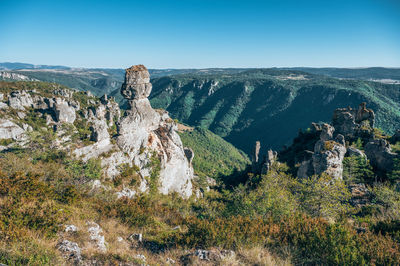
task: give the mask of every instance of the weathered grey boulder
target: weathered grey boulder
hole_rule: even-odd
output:
[[[33,105],[33,101],[31,95],[24,90],[20,91],[14,91],[9,94],[8,99],[8,103],[11,108],[20,110],[24,110],[26,106],[27,107],[31,107]]]
[[[75,108],[74,108],[64,99],[60,98],[56,98],[54,101],[53,109],[57,122],[66,123],[71,123],[71,124],[75,121],[76,117]]]
[[[8,139],[19,140],[24,135],[25,131],[25,130],[13,122],[9,120],[5,119],[0,119],[0,139]]]
[[[95,246],[99,251],[103,252],[107,251],[105,239],[103,234],[102,236],[102,230],[98,224],[94,222],[89,222],[87,223],[88,227],[88,231],[90,239]]]
[[[108,127],[105,120],[94,119],[92,121],[90,129],[92,133],[90,138],[92,141],[99,142],[110,138],[109,132],[108,131]]]
[[[256,141],[255,145],[254,146],[252,157],[252,163],[254,164],[258,164],[259,160],[259,154],[261,146],[260,141]]]
[[[372,130],[374,126],[375,121],[375,117],[374,112],[370,109],[366,109],[366,103],[361,103],[357,109],[352,109],[351,107],[345,108],[339,108],[335,110],[333,116],[332,120],[332,124],[337,134],[342,134],[348,141],[357,137],[363,137],[368,138],[372,136],[373,132]]]
[[[121,88],[121,94],[127,99],[143,99],[147,98],[150,94],[152,87],[150,80],[150,75],[146,67],[142,65],[135,65],[130,68],[126,69],[125,80]]]
[[[266,174],[270,170],[272,166],[277,160],[278,153],[277,152],[272,150],[268,150],[266,157],[265,155],[261,166],[261,174]]]
[[[314,174],[318,175],[324,173],[336,179],[342,179],[343,169],[343,159],[346,152],[346,148],[343,139],[343,135],[339,135],[335,140],[329,140],[323,141],[321,140],[316,143],[314,153],[312,157],[313,161]]]
[[[102,120],[106,120],[109,127],[110,125],[110,127],[115,124],[114,123],[119,121],[121,114],[121,112],[118,104],[113,97],[108,97],[107,95],[103,95],[100,99],[100,105],[99,105],[94,109],[90,109],[90,111],[88,115],[90,117],[94,116],[98,119]]]
[[[393,169],[394,159],[400,157],[396,153],[392,152],[390,145],[386,140],[382,139],[374,139],[367,143],[364,148],[366,156],[370,161],[371,165],[378,170],[384,172],[389,172]]]
[[[338,179],[342,179],[343,169],[343,159],[346,152],[345,142],[344,137],[340,134],[333,138],[333,133],[335,129],[331,126],[327,124],[322,124],[321,129],[320,140],[316,142],[313,153],[310,152],[311,158],[302,162],[298,170],[297,175],[301,178],[305,178],[314,175],[319,175],[325,173],[334,178]]]
[[[78,264],[82,262],[81,254],[81,250],[78,245],[77,243],[67,240],[63,240],[62,242],[58,243],[57,247],[62,253],[64,257],[65,258],[72,261],[76,264]]]
[[[79,230],[78,229],[75,225],[71,224],[72,225],[65,225],[65,227],[64,231],[67,232],[71,233],[75,233]]]
[[[9,106],[5,103],[4,102],[0,102],[0,110],[3,109],[8,109]]]

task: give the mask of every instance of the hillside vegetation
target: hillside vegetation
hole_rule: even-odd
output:
[[[376,112],[376,126],[389,133],[393,133],[400,125],[400,85],[392,85],[365,81],[349,80],[343,80],[310,74],[298,71],[269,69],[270,70],[253,70],[233,75],[228,74],[214,75],[180,75],[153,79],[153,91],[151,97],[151,103],[156,108],[163,108],[169,111],[172,117],[190,125],[206,128],[227,140],[249,154],[255,141],[260,139],[262,146],[279,149],[284,145],[288,145],[296,135],[299,129],[306,129],[312,121],[330,121],[332,112],[338,107],[357,106],[361,102],[365,102]]]
[[[186,131],[179,133],[184,146],[192,148],[195,154],[193,161],[193,166],[196,174],[200,176],[200,177],[207,176],[218,179],[224,176],[228,176],[232,174],[236,171],[244,170],[250,162],[247,155],[237,149],[232,145],[217,135],[208,130],[197,127],[192,131]]]
[[[137,166],[122,166],[121,172],[113,178],[106,177],[98,157],[83,161],[72,153],[68,142],[78,146],[93,142],[83,112],[87,107],[95,111],[102,101],[83,92],[73,92],[69,100],[79,103],[80,109],[73,124],[47,124],[45,114],[31,106],[15,109],[9,103],[13,92],[24,90],[35,95],[52,98],[70,94],[68,88],[51,83],[35,82],[0,82],[0,91],[3,95],[0,116],[3,130],[11,128],[3,120],[27,126],[20,138],[2,138],[0,156],[0,263],[10,265],[257,265],[397,265],[400,260],[400,193],[397,186],[400,179],[400,164],[397,160],[392,170],[384,179],[370,166],[368,160],[346,156],[343,179],[333,179],[325,174],[296,178],[289,164],[277,161],[273,162],[266,173],[262,174],[246,170],[235,174],[241,178],[235,185],[223,186],[223,177],[243,168],[249,160],[243,154],[221,138],[206,130],[199,128],[181,133],[182,141],[196,152],[194,162],[197,173],[221,178],[221,184],[185,199],[175,193],[163,196],[153,189],[132,195],[120,193],[130,187],[136,189],[140,177]],[[353,193],[352,187],[360,182],[365,188],[364,193]],[[361,140],[344,145],[351,145],[365,151],[367,148]],[[392,139],[380,131],[371,128],[378,139]],[[393,151],[400,151],[400,144],[393,138]],[[160,171],[151,171],[151,178],[157,181]],[[258,135],[268,135],[271,131],[260,131]],[[110,132],[113,137],[116,129],[112,127]],[[302,133],[302,137],[308,138],[308,134]],[[101,155],[107,158],[108,152]]]

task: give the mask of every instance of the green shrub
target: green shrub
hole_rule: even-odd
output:
[[[1,199],[0,204],[0,239],[12,239],[22,237],[28,229],[41,231],[48,236],[53,236],[58,231],[58,227],[63,218],[63,213],[59,211],[59,205],[54,201],[55,195],[53,187],[46,183],[40,180],[39,176],[35,175],[29,176],[17,173],[12,175],[8,175],[0,174],[0,195]]]
[[[30,265],[34,266],[51,265],[62,265],[63,260],[54,250],[44,246],[37,243],[31,239],[24,239],[24,241],[18,242],[9,243],[5,246],[0,246],[0,263],[8,265]]]
[[[300,180],[296,189],[299,199],[302,209],[312,216],[320,217],[319,216],[325,217],[338,218],[351,212],[352,208],[349,204],[349,200],[351,196],[343,181],[332,178],[325,174],[320,175],[322,176],[314,176]]]
[[[281,217],[294,212],[298,204],[294,195],[292,194],[291,189],[295,181],[283,171],[284,167],[279,167],[276,166],[268,172],[268,174],[261,176],[261,180],[257,181],[256,188],[252,188],[251,182],[245,186],[241,185],[235,188],[232,194],[232,199],[231,204],[228,204],[227,211],[230,215],[239,215],[253,217],[261,216],[262,217],[268,216],[277,217]]]
[[[92,158],[85,162],[81,160],[71,159],[70,159],[66,161],[66,169],[71,176],[75,179],[92,179],[90,180],[100,179],[102,174],[101,164],[101,160],[96,158]]]

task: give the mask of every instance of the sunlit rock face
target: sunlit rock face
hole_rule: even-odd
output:
[[[158,187],[160,192],[166,194],[173,192],[177,192],[185,197],[189,197],[192,193],[192,186],[193,170],[186,156],[175,124],[166,111],[153,110],[147,97],[150,95],[151,89],[150,76],[146,68],[142,64],[126,69],[125,81],[121,88],[121,93],[125,98],[129,100],[129,108],[124,116],[118,125],[118,130],[117,145],[121,150],[134,164],[140,168],[140,172],[143,177],[143,183],[142,187],[148,186],[155,167],[159,167],[159,174]]]
[[[75,150],[75,154],[85,160],[102,157],[102,167],[106,177],[113,178],[119,175],[123,165],[135,166],[141,179],[133,194],[145,192],[154,187],[160,192],[164,194],[175,192],[186,198],[192,195],[193,168],[190,162],[192,157],[187,157],[180,138],[177,132],[177,126],[165,110],[153,110],[147,97],[150,95],[152,87],[148,70],[142,64],[126,69],[125,80],[121,88],[121,94],[128,100],[129,106],[123,117],[120,117],[120,109],[104,95],[100,100],[100,105],[95,109],[90,109],[85,112],[87,118],[91,124],[91,140],[96,143]],[[116,123],[116,134],[111,137],[108,131]],[[102,156],[107,153],[106,157]]]

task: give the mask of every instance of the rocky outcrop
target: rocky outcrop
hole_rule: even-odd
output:
[[[62,123],[70,123],[70,124],[74,123],[74,122],[76,118],[75,108],[71,106],[71,103],[61,98],[55,98],[53,106],[53,110],[55,115],[56,121]]]
[[[128,160],[140,168],[140,175],[145,178],[142,182],[147,183],[150,181],[145,179],[153,174],[152,164],[159,164],[159,175],[158,186],[160,192],[166,194],[173,192],[177,192],[186,198],[192,194],[192,186],[193,170],[188,159],[185,154],[180,138],[178,134],[176,125],[165,111],[157,111],[152,108],[147,97],[151,91],[150,77],[146,68],[141,65],[130,67],[126,70],[125,81],[121,89],[121,93],[125,98],[129,100],[129,108],[124,116],[118,124],[118,129],[117,144],[120,149],[128,158]]]
[[[331,126],[327,124],[322,124],[321,129],[320,140],[316,142],[313,153],[310,153],[310,159],[303,161],[298,169],[297,175],[301,178],[305,178],[313,175],[317,175],[325,173],[336,179],[341,179],[343,171],[343,159],[346,152],[345,141],[343,136],[339,133],[334,139],[333,134],[335,129]]]
[[[81,250],[77,243],[67,240],[63,240],[62,242],[58,243],[57,247],[58,251],[59,249],[63,255],[63,257],[77,265],[78,265],[82,262],[81,251]]]
[[[256,142],[254,146],[252,157],[252,162],[251,169],[252,167],[252,172],[256,174],[267,174],[271,167],[277,160],[278,154],[277,152],[272,150],[268,150],[266,155],[264,155],[262,160],[258,157],[260,157],[260,153],[261,145],[260,141],[256,141]]]
[[[259,161],[259,154],[261,146],[260,141],[256,141],[255,145],[254,146],[252,158],[252,162],[253,164],[257,164]]]
[[[25,110],[26,107],[30,107],[33,105],[33,101],[31,95],[25,91],[23,90],[21,91],[17,91],[11,92],[8,98],[8,104],[11,108],[19,110]]]
[[[25,132],[25,130],[13,122],[9,120],[4,119],[0,119],[0,139],[8,139],[17,140],[21,139]]]
[[[35,123],[35,127],[45,128],[55,132],[55,140],[50,143],[52,147],[70,151],[77,157],[85,161],[93,158],[100,159],[105,177],[112,178],[120,174],[122,168],[128,165],[137,169],[140,181],[137,187],[126,187],[116,196],[121,197],[132,197],[139,193],[147,191],[151,187],[165,194],[176,192],[187,198],[192,194],[193,169],[191,163],[195,153],[190,149],[184,149],[177,131],[177,127],[166,111],[152,109],[148,97],[152,87],[149,73],[143,65],[137,65],[126,70],[125,80],[120,91],[128,101],[129,107],[122,119],[120,109],[114,98],[104,95],[99,99],[88,92],[77,92],[54,84],[50,93],[48,86],[44,89],[38,84],[38,89],[26,90],[16,90],[6,94],[0,94],[0,139],[8,139],[0,149],[7,149],[11,145],[19,145],[31,142],[21,141],[28,136],[25,132],[32,129],[28,124]]]
[[[150,76],[145,66],[139,65],[127,69],[124,83],[121,88],[121,92],[128,101],[129,107],[124,116],[120,118],[120,111],[115,102],[105,95],[100,100],[102,104],[83,113],[91,124],[91,140],[96,143],[75,150],[75,154],[85,160],[92,158],[102,157],[102,165],[106,176],[112,178],[120,174],[120,165],[126,164],[137,167],[141,178],[137,192],[144,192],[155,186],[161,193],[166,194],[176,192],[185,197],[189,197],[192,193],[193,168],[191,164],[194,154],[192,150],[183,148],[182,143],[178,134],[176,125],[166,112],[153,109],[147,97],[151,91]],[[117,195],[120,197],[136,195],[136,191],[125,188]],[[110,136],[109,131],[116,122],[117,127],[115,136]],[[107,153],[107,157],[101,156]]]
[[[358,109],[354,109],[350,107],[344,108],[339,108],[335,110],[333,115],[332,122],[332,126],[334,127],[337,134],[341,134],[348,140],[353,140],[358,137],[365,139],[370,139],[373,135],[373,129],[375,122],[375,116],[373,110],[366,108],[366,103],[364,102],[359,105]]]
[[[361,157],[366,158],[366,155],[360,150],[356,148],[350,146],[350,147],[347,148],[347,152],[346,152],[345,156],[350,157]]]
[[[391,151],[390,145],[381,135],[376,135],[373,127],[375,116],[373,111],[366,108],[366,104],[362,102],[357,109],[347,108],[340,108],[335,110],[332,121],[332,126],[328,124],[318,124],[312,123],[311,127],[306,133],[300,132],[298,137],[294,140],[293,145],[282,151],[280,155],[281,158],[286,158],[288,165],[292,167],[297,167],[297,176],[302,178],[317,174],[326,173],[335,178],[342,178],[343,167],[342,163],[344,156],[353,156],[362,157],[369,161],[374,168],[384,174],[390,172],[393,168],[394,159],[399,158],[399,155]],[[346,145],[357,140],[361,140],[361,143],[366,143],[363,151],[350,146],[346,148]],[[390,140],[393,141],[397,139],[396,133]],[[310,148],[311,144],[315,145],[312,152]]]
[[[90,138],[92,141],[99,142],[109,139],[110,139],[110,136],[108,131],[108,127],[106,121],[107,120],[93,119],[91,125],[90,129],[92,133]]]
[[[270,170],[272,166],[277,160],[278,153],[277,152],[272,150],[268,150],[266,157],[265,155],[263,161],[261,165],[261,174],[266,174]]]
[[[150,82],[150,75],[146,67],[142,65],[135,65],[130,68],[126,69],[125,80],[123,84],[121,89],[121,93],[126,99],[130,100],[134,100],[147,99],[151,92],[152,86]]]
[[[102,252],[103,252],[107,251],[106,244],[102,229],[100,227],[97,223],[93,222],[89,222],[87,223],[88,227],[88,231],[91,242],[93,243],[96,249]]]
[[[367,157],[370,161],[371,165],[376,169],[383,172],[389,172],[393,169],[394,159],[398,157],[397,153],[392,152],[390,145],[386,140],[382,139],[373,139],[365,145],[365,153]]]

